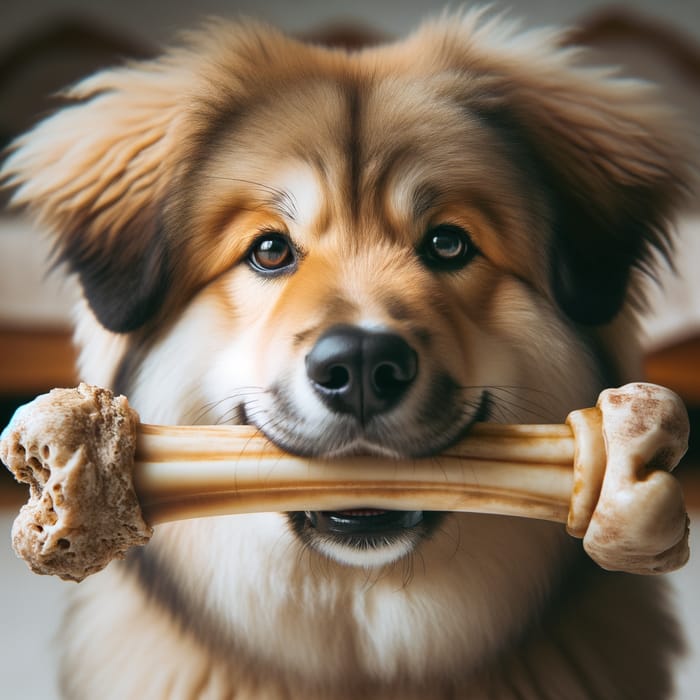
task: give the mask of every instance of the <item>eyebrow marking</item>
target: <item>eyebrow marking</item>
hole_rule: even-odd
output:
[[[275,211],[283,217],[296,223],[298,216],[298,207],[294,194],[286,190],[278,188],[262,183],[247,179],[224,176],[210,175],[205,175],[206,178],[240,183],[248,185],[266,194],[266,196],[259,201],[261,206],[267,206]]]
[[[298,216],[298,208],[296,200],[293,193],[283,190],[278,190],[276,194],[269,203],[274,210],[283,217],[293,222],[297,222]]]
[[[427,212],[436,207],[440,197],[438,190],[434,187],[425,183],[417,186],[412,195],[412,200],[411,204],[414,220],[420,220]]]
[[[324,194],[322,180],[314,169],[313,165],[303,160],[299,160],[282,167],[273,180],[278,192],[287,196],[279,199],[274,202],[278,208],[278,213],[283,214],[293,222],[303,228],[315,227],[323,212],[326,198]]]

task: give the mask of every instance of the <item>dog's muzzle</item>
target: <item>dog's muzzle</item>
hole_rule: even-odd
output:
[[[306,357],[306,371],[311,387],[329,410],[354,417],[360,425],[366,425],[371,419],[396,407],[407,392],[418,375],[418,355],[404,339],[396,334],[372,331],[349,325],[335,325],[323,334]],[[423,511],[388,511],[367,508],[341,511],[306,512],[307,525],[319,534],[352,546],[370,547],[385,543],[416,527],[423,521]]]

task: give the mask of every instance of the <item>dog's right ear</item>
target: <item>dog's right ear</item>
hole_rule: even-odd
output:
[[[12,143],[9,155],[0,174],[3,185],[16,188],[10,204],[27,207],[41,226],[54,236],[57,261],[66,263],[71,271],[78,274],[85,295],[99,321],[112,332],[128,332],[138,328],[157,312],[165,298],[172,273],[167,239],[161,224],[167,191],[182,160],[182,91],[176,82],[183,77],[154,62],[100,72],[67,91],[64,96],[70,103]]]

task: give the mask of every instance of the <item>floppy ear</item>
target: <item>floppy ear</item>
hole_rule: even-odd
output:
[[[686,169],[680,147],[670,139],[678,133],[669,114],[655,105],[660,96],[641,84],[612,79],[590,72],[571,70],[545,77],[538,86],[536,73],[529,89],[516,90],[510,99],[516,122],[522,125],[540,176],[550,196],[552,239],[550,253],[550,278],[555,299],[571,319],[582,324],[597,325],[611,321],[629,297],[629,279],[633,266],[650,269],[655,249],[667,258],[671,249],[670,221],[685,193]]]
[[[577,323],[596,325],[612,320],[629,297],[628,283],[632,266],[650,267],[655,249],[668,256],[670,247],[669,220],[684,196],[688,169],[682,144],[676,141],[681,130],[655,90],[649,85],[617,77],[609,70],[581,66],[581,50],[562,47],[561,34],[547,30],[518,34],[513,26],[497,18],[486,20],[478,11],[450,24],[447,31],[452,41],[446,42],[443,32],[439,45],[444,57],[446,43],[468,83],[469,107],[506,134],[529,178],[543,187],[548,196],[552,242],[548,252],[552,292],[562,309]]]
[[[68,90],[64,96],[71,102],[13,143],[1,174],[5,184],[16,188],[11,203],[28,207],[39,222],[54,235],[57,261],[66,263],[71,271],[78,274],[87,299],[100,322],[114,332],[128,332],[141,326],[159,309],[165,297],[172,272],[167,240],[162,225],[167,190],[182,158],[181,97],[178,81],[183,79],[174,68],[163,70],[163,66],[155,62],[101,72]]]

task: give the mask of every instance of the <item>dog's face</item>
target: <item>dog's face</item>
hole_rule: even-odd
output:
[[[208,156],[193,170],[190,193],[173,218],[215,240],[204,248],[202,295],[219,302],[219,335],[226,338],[224,351],[210,356],[203,383],[211,401],[218,401],[213,418],[234,417],[253,423],[285,449],[307,455],[378,453],[399,457],[435,455],[461,436],[476,419],[501,409],[500,419],[508,418],[510,387],[526,388],[528,373],[539,371],[543,323],[561,327],[554,304],[546,298],[545,243],[536,222],[545,217],[545,205],[498,138],[498,133],[451,98],[429,93],[429,85],[368,89],[362,99],[362,113],[353,114],[346,95],[322,80],[276,93],[273,104],[256,105],[235,127],[218,136]],[[566,385],[558,375],[581,355],[566,328],[560,328],[561,342],[548,362],[552,385]],[[562,391],[548,414],[560,414],[578,388]],[[433,115],[426,129],[426,104]]]
[[[191,409],[190,417],[209,422],[250,422],[285,449],[303,455],[380,454],[398,458],[434,456],[464,435],[475,420],[561,420],[575,401],[592,400],[600,379],[594,362],[547,295],[546,241],[539,222],[547,218],[547,204],[495,127],[455,98],[455,90],[416,79],[358,86],[355,102],[325,76],[282,88],[217,134],[188,178],[191,190],[169,215],[207,238],[195,322],[214,317],[213,327],[183,332],[202,339],[201,367],[188,373],[201,385],[187,396],[175,396],[167,403]],[[441,520],[433,514],[354,513],[294,514],[291,522],[304,541],[346,562],[382,564],[406,553]],[[152,352],[147,373],[171,363],[158,352]]]
[[[650,246],[664,247],[663,223],[679,193],[674,151],[661,139],[642,90],[619,86],[571,65],[569,55],[522,44],[501,53],[472,17],[455,26],[429,27],[403,43],[352,55],[306,46],[259,28],[218,30],[215,37],[153,63],[103,74],[73,90],[84,103],[59,113],[21,143],[5,170],[20,187],[15,200],[29,203],[58,231],[61,254],[81,279],[92,312],[105,329],[123,334],[114,358],[90,339],[84,368],[107,362],[146,422],[248,422],[288,451],[303,455],[375,454],[404,459],[434,456],[463,436],[477,419],[510,422],[561,421],[569,410],[593,402],[601,385],[616,373],[614,352],[603,353],[605,338],[627,322],[629,268],[644,259]],[[329,645],[340,660],[345,647],[311,630],[309,621],[334,611],[357,581],[348,565],[375,569],[418,553],[426,566],[413,574],[411,594],[444,601],[441,607],[355,615],[348,634],[370,636],[359,655],[368,667],[423,668],[428,649],[442,649],[446,667],[482,653],[464,650],[465,634],[476,650],[517,631],[530,606],[557,570],[551,561],[562,548],[559,531],[544,525],[464,516],[376,511],[367,510],[258,516],[208,523],[175,525],[150,548],[199,593],[198,605],[213,615],[227,596],[260,596],[263,607],[283,600],[264,581],[272,563],[283,581],[300,581],[305,560],[298,551],[324,560],[338,579],[311,607],[300,605],[276,643],[285,650]],[[254,619],[255,606],[227,611],[223,629],[245,627],[249,643],[276,654]],[[230,546],[232,561],[200,591],[196,574]],[[337,672],[335,665],[304,659],[298,664],[320,675]],[[523,601],[518,614],[496,610],[499,599]],[[185,566],[173,543],[192,552]],[[387,573],[386,589],[396,591],[396,576]],[[248,576],[236,573],[239,561],[247,561]],[[411,629],[421,638],[404,644]]]

